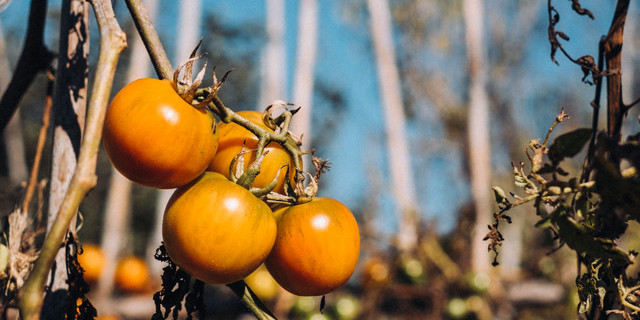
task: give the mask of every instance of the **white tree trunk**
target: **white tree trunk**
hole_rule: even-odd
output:
[[[302,0],[300,4],[298,20],[297,53],[295,74],[293,88],[293,102],[301,108],[294,118],[291,128],[294,133],[303,136],[302,150],[310,150],[312,125],[311,122],[314,85],[314,74],[317,46],[318,14],[318,4],[316,0]],[[305,157],[305,168],[309,169],[310,163],[310,159]]]
[[[190,54],[198,43],[202,34],[201,29],[201,20],[202,9],[201,0],[184,0],[180,1],[179,18],[176,31],[176,49],[175,64],[176,66],[188,59]]]
[[[483,239],[487,232],[491,217],[490,174],[491,176],[490,159],[489,118],[488,98],[486,89],[487,71],[485,66],[486,58],[484,43],[484,28],[483,21],[484,13],[482,0],[464,0],[463,5],[468,61],[468,66],[470,77],[468,123],[468,137],[471,193],[476,215],[476,219],[472,236],[472,269],[477,272],[488,272],[490,267],[490,257],[486,243]]]
[[[385,127],[387,138],[387,152],[389,159],[389,169],[391,177],[391,187],[398,215],[399,226],[398,245],[401,250],[411,250],[417,244],[417,231],[416,226],[418,213],[415,188],[412,174],[410,157],[405,130],[405,118],[402,101],[399,74],[397,69],[392,31],[392,22],[388,0],[367,0],[370,13],[370,27],[375,51],[378,74],[378,84],[384,111]]]
[[[77,161],[77,152],[81,142],[81,135],[84,125],[86,109],[87,86],[88,78],[75,70],[69,70],[70,58],[77,54],[82,53],[84,57],[75,57],[80,61],[87,59],[89,50],[89,21],[90,9],[89,2],[66,0],[62,7],[69,6],[69,11],[61,13],[68,18],[62,20],[61,35],[69,35],[61,40],[61,51],[59,59],[54,108],[55,119],[50,190],[49,198],[48,227],[49,229],[56,218],[69,186]],[[52,290],[66,289],[66,273],[65,250],[60,250],[56,258],[56,265]],[[72,82],[77,85],[82,84],[75,97],[68,85]],[[87,30],[87,34],[80,34],[77,30]],[[72,16],[80,16],[78,20],[69,18]],[[72,229],[75,228],[75,220],[70,225]],[[84,27],[79,26],[84,23]]]
[[[266,32],[267,40],[261,60],[261,75],[260,98],[256,107],[257,111],[263,111],[265,107],[277,99],[284,100],[286,93],[286,58],[285,35],[285,5],[284,0],[266,0]]]

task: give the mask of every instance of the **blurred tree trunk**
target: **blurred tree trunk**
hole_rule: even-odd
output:
[[[407,139],[405,132],[405,119],[402,96],[398,71],[396,64],[394,45],[392,34],[392,23],[388,0],[367,0],[370,16],[370,25],[376,57],[378,73],[378,83],[384,112],[385,124],[385,129],[387,136],[387,152],[389,159],[389,167],[391,178],[391,187],[398,215],[399,227],[398,240],[398,247],[404,251],[414,249],[417,243],[417,203]]]
[[[283,0],[266,0],[266,32],[267,40],[261,60],[261,69],[260,98],[256,107],[258,111],[263,111],[266,106],[278,99],[284,99],[286,91],[286,58],[285,35],[285,4]]]
[[[101,276],[99,280],[96,298],[97,305],[111,309],[108,302],[113,293],[115,269],[123,245],[123,241],[127,240],[130,233],[131,211],[131,198],[132,182],[125,177],[112,167],[112,171],[106,200],[104,218],[104,226],[102,231],[101,246],[105,256],[105,262]],[[134,31],[129,33],[130,63],[128,67],[126,84],[149,75],[150,61],[145,47],[138,33]],[[146,0],[144,3],[147,8],[150,18],[154,18],[158,0]]]
[[[624,42],[622,58],[622,63],[625,67],[622,75],[623,101],[631,102],[637,99],[636,87],[637,85],[635,76],[637,72],[636,62],[637,64],[639,57],[637,53],[638,46],[637,41],[638,43],[636,28],[638,24],[636,19],[627,19],[625,23],[626,25],[624,38]],[[631,3],[629,10],[629,16],[636,17],[640,10],[637,5],[632,5],[635,3]]]
[[[489,112],[486,85],[487,78],[486,61],[486,56],[484,44],[484,27],[483,23],[484,13],[482,0],[464,0],[463,5],[468,62],[468,70],[470,79],[469,96],[469,105],[467,129],[468,139],[468,154],[470,174],[471,194],[475,212],[475,224],[472,236],[472,269],[476,272],[488,272],[491,266],[489,253],[486,244],[483,239],[487,232],[487,227],[490,223],[491,216],[490,179],[491,170],[490,165]]]
[[[294,133],[303,136],[302,150],[308,150],[311,148],[312,130],[312,109],[314,85],[314,75],[317,46],[318,12],[318,4],[316,0],[301,0],[300,5],[298,19],[297,52],[294,82],[293,89],[293,103],[302,107],[293,119],[291,128]],[[309,169],[311,165],[310,158],[305,157],[305,168]]]
[[[4,131],[4,139],[7,156],[7,168],[10,181],[14,186],[26,181],[28,173],[25,152],[23,136],[19,110],[16,110],[13,116]],[[6,52],[6,44],[2,30],[2,26],[0,23],[0,92],[4,92],[10,80],[11,74],[11,70]]]
[[[202,20],[201,16],[202,12],[201,7],[201,0],[183,0],[180,5],[178,27],[176,31],[176,48],[175,65],[178,65],[189,58],[189,55],[198,43],[199,40],[202,35],[201,28],[201,24]]]
[[[58,213],[61,204],[67,191],[76,165],[84,124],[86,109],[89,38],[89,3],[84,1],[70,0],[62,1],[59,54],[53,107],[54,113],[54,133],[48,217],[48,228],[50,228]],[[59,250],[54,268],[54,279],[50,291],[63,290],[67,287],[66,278],[65,250]],[[45,307],[50,306],[52,310],[60,312],[59,303],[51,302],[45,303]],[[74,229],[75,221],[70,224]],[[44,309],[42,314],[47,314]]]

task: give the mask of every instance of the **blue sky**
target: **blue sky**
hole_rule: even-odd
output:
[[[332,133],[334,140],[323,149],[317,151],[319,156],[331,159],[333,166],[322,182],[320,195],[336,198],[353,208],[362,208],[368,192],[389,192],[389,180],[385,152],[386,143],[383,130],[382,111],[379,101],[374,57],[371,47],[366,15],[346,21],[344,6],[350,1],[327,0],[319,1],[320,21],[316,76],[334,87],[343,89],[346,106],[343,123]],[[518,123],[542,136],[558,110],[553,106],[542,105],[536,95],[551,82],[563,83],[563,90],[577,92],[582,98],[565,107],[570,110],[584,110],[593,90],[579,82],[580,70],[559,55],[560,67],[550,63],[545,29],[536,30],[526,55],[531,66],[523,92],[513,92],[521,103],[516,110],[522,114]],[[427,219],[437,219],[440,231],[448,231],[454,225],[458,209],[468,198],[468,189],[464,181],[462,154],[460,150],[435,148],[436,152],[429,154],[414,152],[413,166],[422,214]],[[593,22],[577,17],[566,10],[561,11],[561,23],[558,28],[573,36],[568,48],[577,52],[595,54],[593,38],[585,39],[580,37],[580,32],[603,34],[610,23],[612,7],[596,11],[597,20]],[[226,23],[239,25],[264,21],[264,0],[243,1],[220,0],[204,2],[203,9],[208,13],[214,13]],[[5,32],[15,33],[15,39],[22,39],[28,10],[28,1],[14,1],[0,16],[0,20]],[[172,46],[178,1],[162,0],[156,25],[169,53],[174,51]],[[423,140],[436,141],[444,135],[440,123],[409,123],[410,146],[416,151]],[[289,76],[288,91],[290,94],[295,51],[297,1],[286,1]],[[394,206],[388,196],[380,196],[375,199],[379,226],[389,232],[395,228]],[[454,74],[464,72],[464,62],[445,56],[438,58],[434,72]],[[540,121],[526,115],[533,107],[549,115],[548,121]],[[510,160],[499,154],[494,158],[495,166],[508,170]],[[121,25],[126,21],[126,9],[123,1],[117,1],[117,12]],[[49,1],[50,10],[59,10],[60,0]],[[584,31],[571,30],[571,25],[585,25]],[[56,32],[57,24],[49,23],[49,32]],[[545,7],[540,5],[541,17],[546,20]],[[584,6],[594,6],[596,2],[582,1]],[[555,5],[561,8],[565,3],[558,0]],[[435,58],[425,51],[425,59]],[[464,83],[453,84],[464,90]],[[421,104],[430,109],[428,101]],[[53,49],[57,44],[48,42]],[[90,22],[95,26],[94,17]]]

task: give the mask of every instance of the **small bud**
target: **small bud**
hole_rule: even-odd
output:
[[[492,187],[492,189],[494,191],[494,195],[495,199],[498,204],[508,204],[509,202],[504,191],[504,190],[497,186]]]

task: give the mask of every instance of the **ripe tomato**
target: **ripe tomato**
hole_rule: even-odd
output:
[[[215,156],[209,166],[209,170],[221,173],[229,178],[229,169],[234,157],[240,153],[244,144],[245,149],[249,150],[257,148],[258,140],[255,135],[240,125],[230,122],[230,123],[219,123],[219,147]],[[272,142],[264,148],[268,153],[265,157],[260,167],[260,173],[253,182],[252,187],[263,188],[272,182],[281,167],[288,164],[290,180],[293,186],[295,176],[294,161],[285,149],[280,144]],[[262,113],[255,111],[241,111],[237,114],[258,125],[264,129],[269,130],[262,120]],[[280,174],[277,184],[273,191],[280,193],[284,193],[284,184],[285,168]],[[251,163],[255,158],[255,152],[249,152],[243,155],[244,163],[244,169],[248,168]]]
[[[354,271],[358,260],[360,244],[359,230],[355,218],[346,206],[336,200],[327,198],[315,198],[310,202],[280,209],[274,213],[278,226],[278,232],[275,244],[269,256],[265,262],[268,270],[283,288],[296,295],[308,296],[325,294],[334,290],[346,283]]]
[[[213,284],[225,284],[237,281],[247,276],[261,264],[270,252],[276,237],[276,224],[271,209],[262,201],[245,189],[212,172],[206,172],[202,177],[190,184],[177,189],[170,199],[164,213],[162,229],[164,244],[168,254],[176,264],[195,277],[205,282]]]
[[[119,260],[117,264],[114,277],[116,286],[120,289],[127,292],[134,293],[144,292],[149,288],[150,280],[150,272],[147,265],[143,259],[135,256],[128,256]]]
[[[107,155],[116,169],[130,180],[143,185],[158,188],[173,188],[184,185],[198,177],[207,167],[215,155],[218,144],[215,118],[211,112],[197,109],[186,102],[176,93],[170,81],[145,78],[135,81],[122,88],[114,98],[107,111],[103,132],[103,142]]]
[[[361,265],[361,279],[362,285],[366,288],[382,287],[390,281],[390,271],[387,263],[379,257],[373,256],[364,261]]]
[[[279,291],[279,286],[272,276],[268,271],[264,265],[262,265],[244,279],[245,282],[251,289],[261,300],[266,301],[273,300],[277,295]]]
[[[78,255],[78,261],[84,271],[84,279],[88,282],[96,282],[99,278],[102,272],[105,262],[105,257],[103,252],[101,248],[95,245],[91,244],[86,244],[82,246],[82,254]]]

